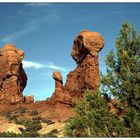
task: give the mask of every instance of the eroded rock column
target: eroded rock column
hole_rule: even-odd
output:
[[[25,72],[23,68],[22,67],[22,61],[24,57],[24,51],[20,50],[19,50],[12,44],[7,44],[2,48],[0,50],[0,102],[5,101],[8,103],[13,104],[21,102],[23,102],[24,99],[23,98],[22,92],[24,89],[26,85],[27,81],[27,77]]]

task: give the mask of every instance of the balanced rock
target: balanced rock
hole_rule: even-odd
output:
[[[98,33],[96,32],[92,32],[87,30],[83,30],[85,31],[79,32],[81,33],[77,36],[75,38],[71,53],[72,58],[76,61],[77,65],[77,68],[68,74],[65,87],[67,91],[72,95],[70,96],[81,96],[86,90],[97,91],[97,88],[98,90],[100,84],[99,73],[99,69],[98,54],[100,50],[104,47],[104,40],[102,36]]]
[[[5,101],[11,104],[20,103],[18,102],[23,102],[23,97],[22,92],[26,86],[27,78],[26,74],[23,68],[22,67],[22,61],[24,57],[24,51],[20,50],[19,50],[12,44],[7,44],[2,48],[0,50],[0,102]]]

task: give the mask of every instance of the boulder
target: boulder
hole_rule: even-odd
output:
[[[34,96],[24,96],[24,103],[28,104],[33,103],[34,103]]]
[[[27,81],[27,76],[23,68],[22,67],[22,61],[24,57],[24,51],[18,49],[12,44],[7,44],[2,48],[0,50],[0,102],[5,101],[8,103],[13,104],[21,102],[23,102],[23,97],[22,92],[24,89],[26,85]]]

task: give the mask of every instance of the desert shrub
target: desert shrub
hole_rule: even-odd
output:
[[[32,120],[34,121],[38,120],[39,122],[41,119],[41,117],[39,116],[35,116],[37,117],[33,117]]]
[[[15,122],[17,124],[25,125],[29,123],[29,120],[22,119],[20,118],[21,119],[16,119]]]
[[[20,136],[22,135],[11,132],[3,132],[5,133],[0,133],[0,137],[22,137]]]
[[[33,121],[26,120],[24,123],[24,124],[26,128],[27,129],[23,130],[22,135],[22,137],[40,137],[40,136],[37,131],[40,131],[38,130],[42,129],[42,125],[41,125],[40,121],[37,120]]]
[[[30,114],[32,116],[38,115],[39,114],[37,110],[33,110]]]
[[[35,132],[41,129],[42,129],[42,125],[41,125],[40,121],[31,121],[27,124],[26,125],[26,131],[33,132]]]
[[[21,107],[18,108],[18,110],[20,114],[24,114],[25,113],[27,109],[21,106]]]
[[[47,118],[43,118],[40,120],[44,123],[47,123],[47,125],[55,124],[56,123],[51,120],[52,119]]]
[[[3,114],[5,115],[4,116],[7,118],[9,118],[11,116],[11,112],[7,112]]]
[[[9,116],[9,118],[10,122],[12,120],[16,120],[16,116],[12,114]]]
[[[8,112],[3,115],[7,118],[7,119],[11,121],[12,120],[16,120],[16,117],[18,117],[10,112]]]

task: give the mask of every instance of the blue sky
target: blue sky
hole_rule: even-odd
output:
[[[66,75],[76,67],[76,64],[72,58],[71,59],[70,53],[73,43],[74,38],[81,30],[86,29],[99,32],[103,36],[105,40],[105,47],[100,53],[99,58],[100,68],[104,73],[105,69],[104,57],[108,54],[109,50],[114,49],[114,45],[115,39],[119,32],[120,27],[123,20],[124,19],[135,25],[138,30],[140,30],[140,3],[100,3],[5,3],[0,3],[0,46],[8,42],[13,43],[20,49],[24,50],[25,52],[24,67],[28,77],[28,82],[26,87],[23,93],[25,95],[34,95],[36,100],[42,100],[52,95],[54,88],[54,81],[52,78],[52,74],[54,70],[59,70],[62,74],[64,81],[66,80]]]

